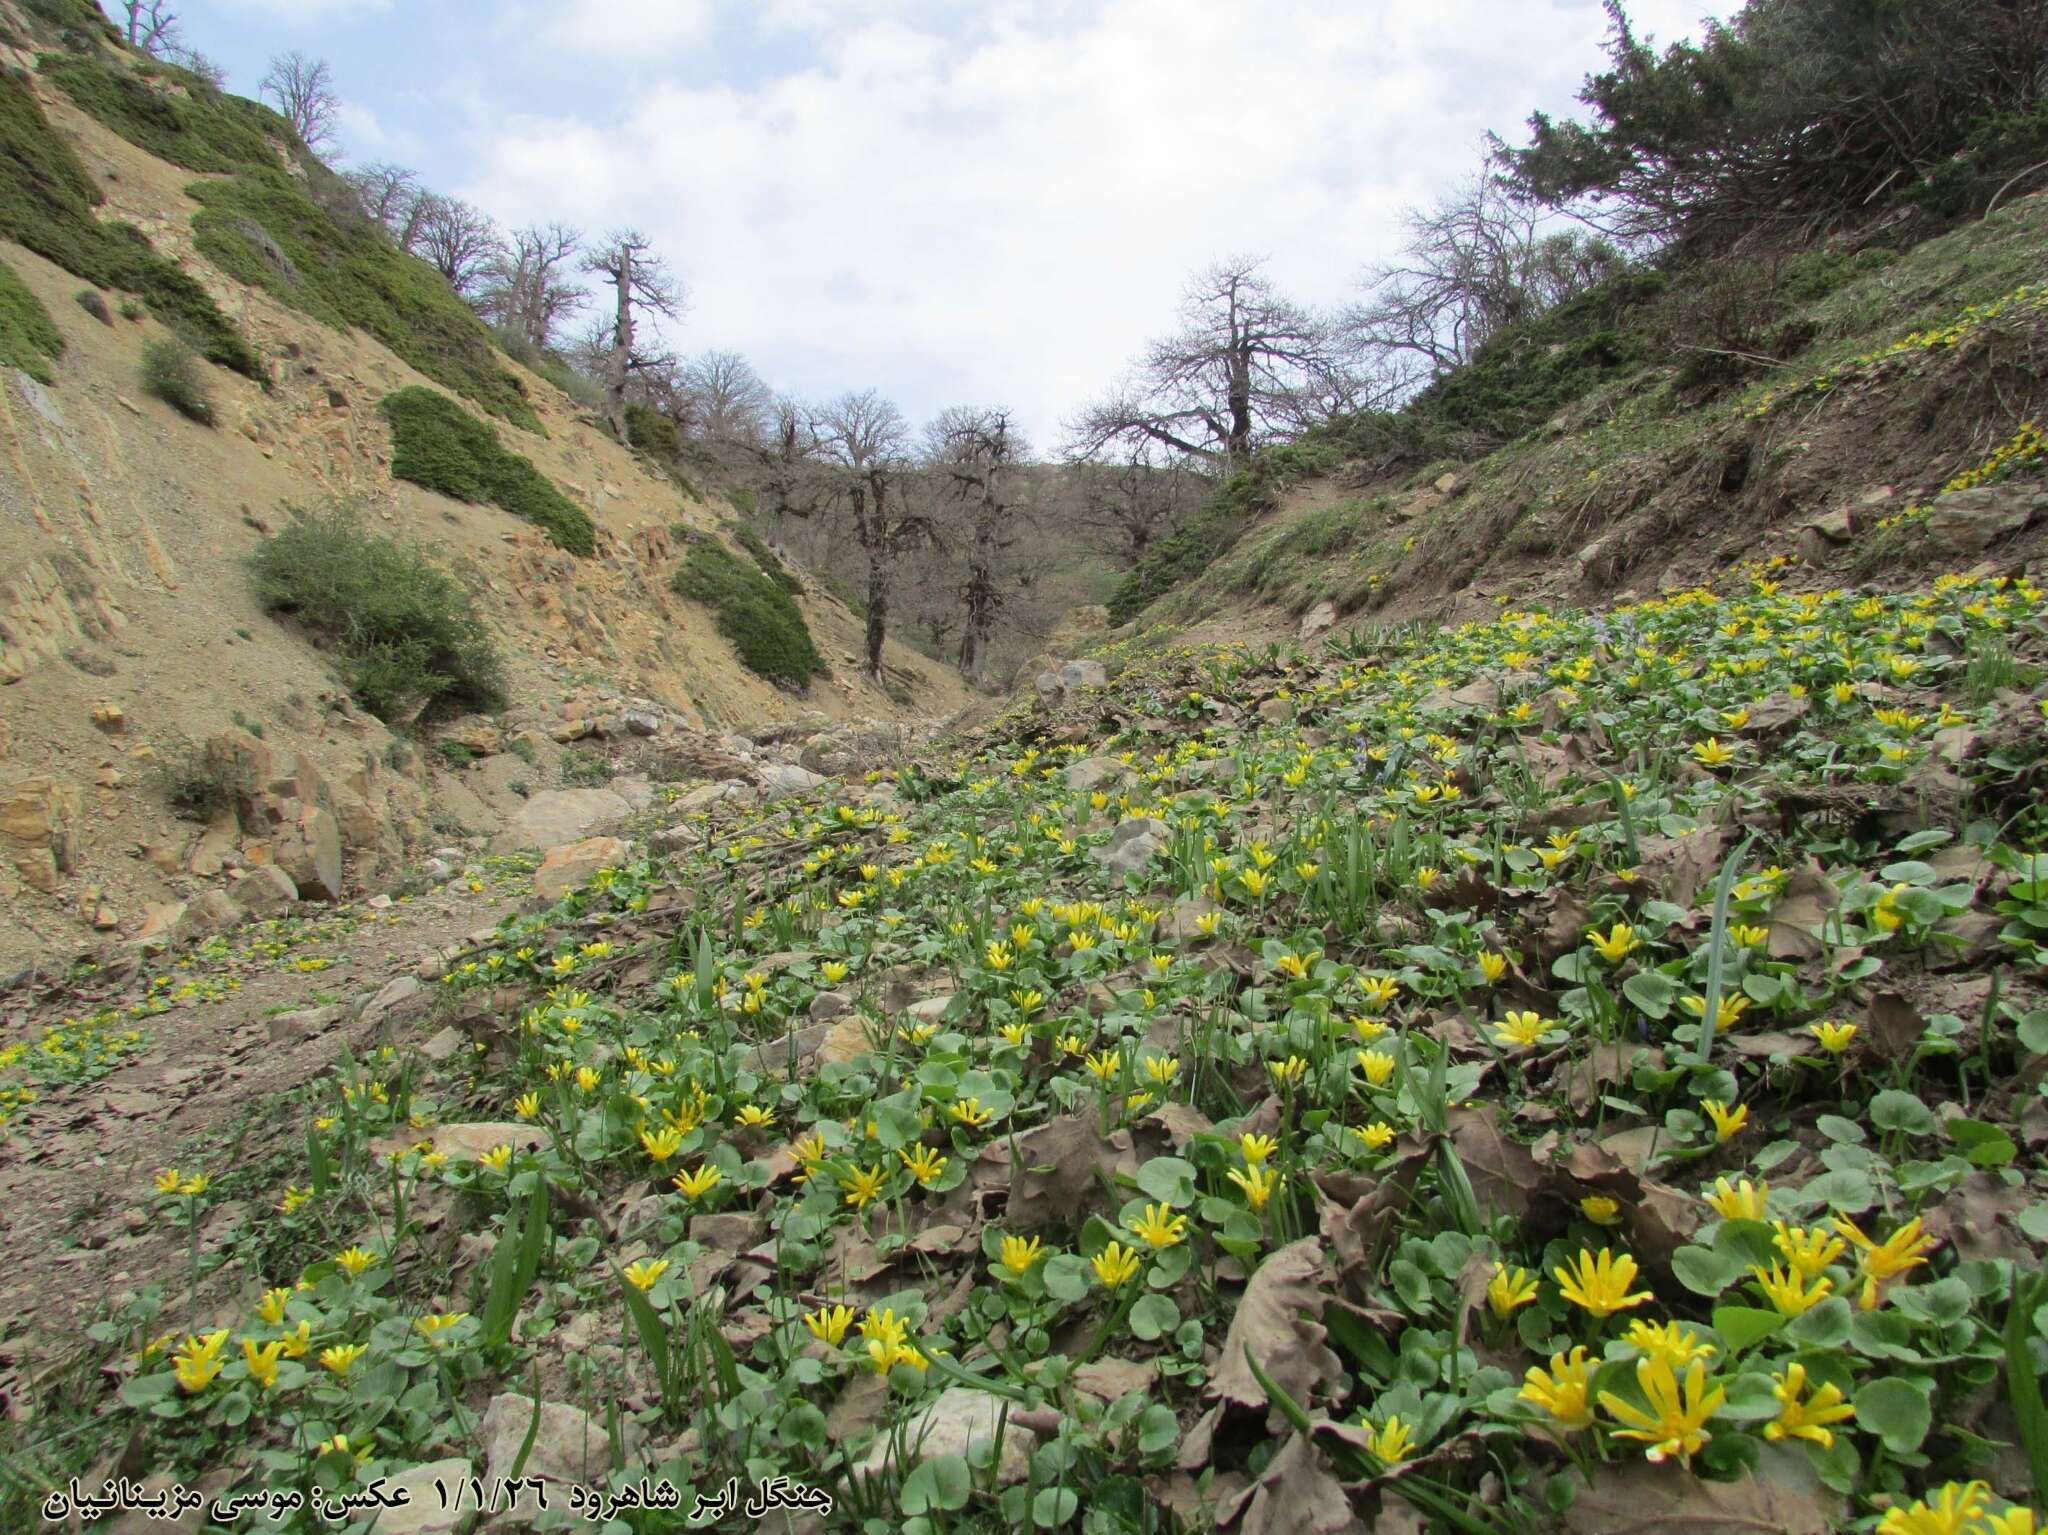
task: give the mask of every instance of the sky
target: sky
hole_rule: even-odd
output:
[[[1354,299],[1363,269],[1398,252],[1401,214],[1478,170],[1488,129],[1514,139],[1532,109],[1569,112],[1582,76],[1599,65],[1606,22],[1596,0],[738,0],[186,0],[179,10],[187,41],[226,68],[231,89],[253,95],[271,54],[294,48],[329,60],[343,98],[341,160],[395,160],[510,226],[560,220],[594,233],[630,224],[650,235],[688,289],[688,309],[666,338],[677,351],[738,350],[778,389],[814,399],[872,385],[919,422],[952,403],[1008,407],[1041,451],[1057,447],[1064,421],[1123,375],[1148,338],[1171,331],[1188,274],[1225,255],[1255,253],[1285,295],[1321,307]],[[1702,17],[1731,15],[1737,0],[1632,0],[1636,29],[1665,42],[1697,33]]]

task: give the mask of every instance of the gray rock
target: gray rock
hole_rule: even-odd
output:
[[[486,1448],[486,1478],[490,1483],[510,1476],[531,1426],[535,1438],[521,1474],[554,1482],[602,1486],[611,1467],[611,1451],[605,1423],[572,1406],[508,1393],[492,1397],[480,1429]],[[531,1520],[538,1503],[532,1490],[526,1490],[510,1513]],[[549,1496],[549,1505],[566,1504],[566,1490]],[[628,1424],[628,1440],[638,1438]]]
[[[422,985],[415,976],[399,976],[388,982],[365,1004],[358,1021],[367,1028],[380,1025],[395,1016],[412,1010],[409,1004],[422,1004]],[[435,961],[439,965],[438,956],[431,956]]]
[[[421,1054],[427,1059],[437,1063],[449,1060],[462,1048],[464,1037],[460,1031],[451,1026],[442,1029],[422,1046]]]
[[[1105,864],[1112,874],[1141,874],[1170,842],[1171,832],[1166,823],[1152,817],[1133,817],[1119,824],[1106,845],[1093,851],[1093,857]]]
[[[845,992],[834,990],[819,991],[814,997],[808,1009],[807,1015],[813,1022],[825,1022],[844,1015],[852,1009],[852,997]]]
[[[1092,756],[1070,764],[1065,771],[1065,781],[1070,790],[1078,792],[1092,791],[1101,784],[1125,777],[1131,769],[1118,758],[1105,756]]]
[[[458,1498],[458,1494],[472,1476],[472,1463],[466,1459],[450,1458],[415,1466],[397,1473],[387,1473],[385,1488],[386,1498],[396,1503],[395,1493],[402,1488],[408,1494],[402,1507],[386,1507],[379,1512],[373,1526],[376,1535],[457,1535],[471,1526],[479,1516],[473,1498]],[[442,1491],[436,1489],[436,1482],[447,1494],[445,1508]]]
[[[793,763],[772,762],[760,764],[756,769],[764,789],[773,796],[779,797],[804,793],[826,783],[828,779]]]
[[[1957,553],[1981,553],[2000,538],[2022,531],[2048,515],[2048,490],[2011,482],[1948,493],[1934,502],[1925,525],[1928,536],[1939,547]]]
[[[992,1394],[958,1386],[948,1388],[928,1406],[905,1421],[899,1434],[881,1431],[858,1468],[863,1475],[874,1475],[888,1465],[894,1445],[900,1437],[904,1458],[898,1469],[906,1470],[923,1461],[946,1455],[966,1456],[975,1445],[1000,1445],[995,1469],[997,1485],[1009,1485],[1024,1479],[1038,1438],[1033,1431],[1007,1418],[1008,1402]]]
[[[342,1017],[344,1010],[339,1004],[279,1014],[268,1019],[266,1026],[269,1037],[274,1043],[291,1044],[311,1038],[332,1028]]]
[[[1332,602],[1325,600],[1317,603],[1303,616],[1298,633],[1299,640],[1304,643],[1314,639],[1334,628],[1338,617],[1336,608]]]
[[[1058,674],[1060,685],[1069,692],[1084,688],[1097,688],[1105,686],[1108,680],[1106,668],[1102,663],[1091,660],[1078,660],[1068,662],[1060,668]]]
[[[628,732],[636,736],[651,737],[659,734],[665,722],[662,714],[653,710],[628,709],[623,716],[623,722]]]
[[[514,851],[537,848],[549,848],[577,841],[598,827],[624,818],[632,809],[627,799],[609,789],[588,788],[544,791],[527,798],[493,842],[497,851]]]

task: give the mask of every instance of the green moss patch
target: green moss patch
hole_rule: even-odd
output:
[[[64,339],[39,300],[6,265],[0,263],[0,366],[19,368],[46,385],[55,379],[50,363],[64,351]]]
[[[297,138],[284,118],[256,102],[225,94],[188,70],[155,61],[133,68],[103,57],[44,54],[37,59],[40,76],[57,84],[84,111],[125,140],[172,164],[203,172],[234,172],[250,166],[277,164],[273,142],[297,148]]]
[[[417,385],[386,396],[379,406],[394,431],[393,475],[469,503],[489,502],[546,530],[554,544],[580,556],[595,552],[595,530],[590,518],[524,457],[503,447],[495,428],[436,391]]]
[[[777,684],[801,691],[812,678],[828,671],[789,587],[764,569],[751,565],[714,539],[700,536],[671,581],[677,594],[713,609],[719,632],[731,642],[743,666]]]
[[[143,233],[128,224],[99,221],[93,209],[102,200],[90,177],[47,120],[24,77],[0,71],[0,233],[98,287],[136,294],[161,322],[185,335],[207,359],[261,381],[267,378],[261,358],[193,278],[155,253]]]

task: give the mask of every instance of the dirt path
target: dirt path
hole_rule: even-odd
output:
[[[150,994],[156,975],[173,977],[160,991],[197,988],[193,999],[135,1023],[148,1042],[101,1080],[85,1085],[44,1087],[0,1132],[0,1323],[0,1398],[17,1403],[29,1377],[88,1347],[81,1330],[114,1303],[154,1281],[178,1299],[164,1312],[164,1325],[186,1326],[187,1235],[163,1217],[153,1180],[168,1165],[203,1171],[214,1181],[199,1237],[206,1249],[244,1244],[268,1213],[248,1197],[274,1198],[259,1169],[296,1141],[301,1127],[283,1117],[284,1097],[329,1069],[344,1047],[363,1050],[395,1016],[417,1015],[433,988],[418,978],[420,962],[498,921],[527,887],[523,868],[485,875],[477,891],[463,878],[381,911],[353,905],[324,920],[248,924],[208,950],[189,951],[183,965],[161,960],[118,984],[91,980],[35,1000],[16,991],[0,1025],[0,1043],[39,1039],[44,1028],[103,1007],[126,1008]],[[231,1264],[196,1299],[201,1310],[254,1279]],[[388,1006],[410,991],[412,1008]]]

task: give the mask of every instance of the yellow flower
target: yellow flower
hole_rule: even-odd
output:
[[[1015,952],[1008,944],[999,940],[991,940],[985,947],[986,962],[990,968],[999,972],[1007,970],[1015,961]]]
[[[431,1344],[435,1344],[440,1334],[453,1328],[468,1317],[468,1312],[426,1315],[416,1319],[415,1327]]]
[[[1565,1431],[1581,1430],[1593,1424],[1594,1416],[1589,1397],[1589,1386],[1596,1366],[1587,1360],[1585,1346],[1575,1346],[1568,1354],[1560,1353],[1551,1355],[1548,1370],[1532,1366],[1527,1371],[1518,1397],[1541,1407]]]
[[[885,1177],[882,1167],[878,1164],[864,1171],[856,1168],[838,1181],[846,1203],[861,1211],[880,1197]]]
[[[1715,1099],[1702,1100],[1702,1106],[1715,1126],[1717,1144],[1724,1144],[1742,1130],[1747,1122],[1748,1110],[1746,1105],[1738,1106],[1731,1112],[1723,1101]]]
[[[156,1174],[155,1187],[160,1194],[177,1194],[185,1177],[177,1167],[169,1167]]]
[[[1497,1262],[1486,1292],[1489,1305],[1496,1319],[1505,1320],[1519,1307],[1533,1302],[1537,1297],[1539,1288],[1537,1280],[1525,1270]]]
[[[1809,1026],[1809,1030],[1823,1049],[1830,1054],[1839,1054],[1846,1050],[1859,1031],[1858,1025],[1829,1021],[1820,1021]]]
[[[1277,1172],[1267,1168],[1254,1166],[1241,1171],[1232,1168],[1226,1176],[1244,1192],[1251,1209],[1255,1212],[1264,1211],[1270,1197],[1283,1180]]]
[[[1117,1076],[1121,1069],[1121,1052],[1108,1050],[1088,1055],[1085,1068],[1100,1081],[1106,1082]]]
[[[280,1340],[259,1346],[253,1339],[243,1338],[241,1342],[249,1378],[266,1391],[273,1388],[277,1382],[279,1361],[284,1345]]]
[[[1714,1346],[1700,1341],[1697,1333],[1677,1322],[1653,1323],[1637,1319],[1631,1323],[1624,1340],[1647,1356],[1663,1358],[1675,1368],[1684,1368],[1697,1359],[1709,1358],[1717,1351]]]
[[[1278,1141],[1271,1137],[1253,1133],[1246,1133],[1240,1135],[1240,1149],[1247,1164],[1254,1166],[1265,1163],[1278,1148]]]
[[[1729,938],[1740,948],[1761,948],[1769,938],[1768,929],[1760,926],[1737,924],[1729,927]]]
[[[319,1358],[321,1365],[337,1376],[346,1376],[355,1364],[367,1351],[367,1344],[347,1344],[331,1346],[321,1351]]]
[[[853,1308],[842,1304],[821,1308],[804,1316],[805,1325],[817,1340],[835,1348],[841,1344],[854,1318]]]
[[[1719,766],[1733,760],[1734,752],[1719,742],[1717,738],[1710,736],[1706,740],[1694,745],[1691,753],[1695,760],[1706,766]]]
[[[1370,1451],[1389,1466],[1398,1464],[1411,1456],[1415,1447],[1411,1429],[1397,1416],[1390,1416],[1385,1424],[1377,1428],[1367,1419],[1363,1424]]]
[[[1801,1278],[1810,1279],[1817,1277],[1846,1252],[1846,1245],[1840,1237],[1816,1227],[1811,1229],[1791,1227],[1781,1220],[1774,1223],[1774,1245]]]
[[[700,1199],[722,1181],[722,1173],[718,1167],[708,1164],[701,1164],[692,1171],[678,1173],[672,1180],[673,1185],[688,1198],[694,1201]]]
[[[540,1109],[540,1101],[537,1093],[530,1091],[518,1097],[514,1105],[515,1113],[522,1119],[532,1119],[538,1116]]]
[[[380,1255],[357,1246],[353,1246],[336,1255],[334,1263],[352,1279],[358,1277],[380,1261]]]
[[[296,1327],[286,1332],[280,1340],[285,1357],[296,1359],[304,1356],[310,1350],[311,1336],[311,1323],[309,1319],[302,1319]]]
[[[1502,1022],[1495,1027],[1494,1038],[1502,1046],[1518,1050],[1527,1049],[1537,1044],[1549,1030],[1551,1024],[1534,1011],[1510,1011]]]
[[[1979,1535],[1974,1527],[1987,1511],[1989,1488],[1987,1483],[1974,1480],[1965,1484],[1947,1483],[1928,1498],[1888,1509],[1877,1528],[1876,1535]]]
[[[1359,980],[1359,990],[1368,1009],[1375,1010],[1386,1007],[1398,997],[1400,988],[1398,981],[1389,976],[1371,976]]]
[[[760,1129],[772,1127],[776,1121],[773,1111],[757,1104],[748,1104],[741,1107],[735,1115],[735,1123],[743,1128]]]
[[[1396,1138],[1396,1132],[1392,1126],[1383,1121],[1377,1121],[1355,1132],[1369,1148],[1376,1151],[1383,1149]]]
[[[1704,1199],[1723,1219],[1764,1220],[1769,1186],[1766,1182],[1754,1186],[1747,1178],[1732,1186],[1724,1175],[1716,1180],[1715,1191]]]
[[[1099,1281],[1112,1292],[1118,1290],[1138,1272],[1142,1261],[1136,1250],[1112,1239],[1090,1262]]]
[[[1177,1076],[1180,1066],[1179,1060],[1175,1057],[1167,1056],[1153,1056],[1147,1058],[1145,1062],[1146,1075],[1154,1084],[1163,1088],[1169,1086]]]
[[[1141,1216],[1129,1223],[1129,1229],[1156,1250],[1167,1248],[1182,1241],[1186,1232],[1187,1218],[1172,1212],[1169,1206],[1161,1203],[1145,1205]]]
[[[639,1138],[648,1156],[657,1164],[663,1163],[677,1155],[680,1150],[683,1137],[682,1132],[673,1128],[665,1128],[658,1131],[640,1130]]]
[[[1285,1086],[1298,1085],[1303,1079],[1309,1065],[1301,1056],[1291,1054],[1282,1061],[1268,1063],[1269,1072],[1277,1084]]]
[[[2037,1529],[2035,1515],[2030,1508],[2015,1506],[2002,1515],[1988,1515],[1985,1535],[2036,1535]]]
[[[1601,935],[1597,929],[1588,931],[1588,939],[1603,959],[1612,964],[1618,964],[1639,946],[1640,942],[1630,924],[1617,921],[1606,935]]]
[[[188,1393],[198,1393],[217,1377],[221,1369],[221,1355],[230,1334],[226,1328],[203,1337],[189,1335],[176,1351],[173,1362],[174,1373],[179,1386]]]
[[[1773,1393],[1781,1405],[1778,1417],[1766,1425],[1763,1432],[1767,1440],[1777,1442],[1789,1437],[1809,1440],[1824,1449],[1831,1448],[1834,1436],[1829,1426],[1853,1417],[1855,1409],[1846,1403],[1839,1387],[1831,1383],[1822,1385],[1810,1397],[1805,1397],[1806,1371],[1802,1364],[1793,1361],[1783,1375],[1773,1374]]]
[[[1607,1195],[1592,1194],[1583,1197],[1579,1203],[1582,1214],[1591,1222],[1602,1227],[1612,1227],[1619,1224],[1622,1206],[1619,1201]]]
[[[1827,1297],[1832,1290],[1832,1281],[1824,1277],[1813,1280],[1810,1286],[1797,1269],[1789,1271],[1774,1260],[1768,1269],[1753,1264],[1750,1269],[1759,1289],[1780,1315],[1791,1318],[1801,1315]]]
[[[284,1322],[286,1303],[293,1292],[288,1288],[275,1288],[266,1291],[255,1309],[260,1319],[273,1326],[280,1326]]]
[[[819,966],[823,977],[829,984],[835,984],[845,979],[850,969],[843,961],[826,961]]]
[[[1616,1436],[1647,1443],[1646,1458],[1657,1464],[1674,1455],[1687,1462],[1711,1437],[1704,1426],[1725,1399],[1725,1389],[1718,1385],[1708,1387],[1705,1361],[1697,1359],[1688,1367],[1682,1386],[1669,1360],[1646,1357],[1636,1363],[1637,1382],[1651,1409],[1647,1412],[1609,1392],[1599,1393],[1599,1404],[1619,1422],[1629,1426],[1615,1430]]]
[[[1604,1246],[1597,1255],[1582,1247],[1575,1266],[1561,1265],[1553,1271],[1565,1298],[1597,1317],[1606,1317],[1617,1311],[1632,1308],[1655,1298],[1650,1292],[1627,1293],[1637,1274],[1636,1260],[1626,1253],[1617,1255]]]
[[[992,1112],[982,1107],[977,1097],[970,1096],[956,1102],[950,1107],[949,1114],[953,1120],[970,1128],[980,1128],[993,1118]]]
[[[901,1160],[921,1187],[929,1187],[943,1172],[949,1160],[933,1148],[920,1144],[912,1148],[898,1152]]]
[[[643,1292],[650,1291],[670,1267],[670,1259],[643,1259],[633,1263],[624,1270],[624,1277],[637,1289]]]
[[[1376,1087],[1385,1086],[1394,1074],[1396,1063],[1394,1056],[1386,1051],[1371,1049],[1357,1051],[1357,1061],[1369,1084]]]
[[[1001,1265],[1015,1275],[1021,1277],[1042,1257],[1042,1243],[1038,1237],[1025,1238],[1006,1233],[1001,1239]]]
[[[1923,1220],[1916,1216],[1901,1227],[1882,1243],[1875,1242],[1861,1231],[1848,1217],[1838,1213],[1831,1218],[1834,1227],[1860,1250],[1859,1264],[1864,1283],[1859,1303],[1861,1309],[1872,1310],[1879,1305],[1883,1288],[1892,1280],[1927,1261],[1925,1255],[1936,1246],[1935,1239],[1923,1234]]]
[[[496,1172],[503,1173],[507,1168],[514,1154],[513,1149],[509,1144],[499,1144],[480,1154],[478,1159],[480,1163]]]
[[[1722,995],[1717,1008],[1715,1027],[1717,1031],[1724,1031],[1732,1028],[1747,1010],[1749,1003],[1748,997],[1738,995]],[[1696,1018],[1704,1018],[1707,1005],[1703,996],[1689,995],[1681,999],[1681,1005]]]
[[[577,1069],[575,1075],[578,1086],[583,1092],[590,1092],[595,1090],[601,1080],[599,1072],[588,1066],[582,1066]]]

